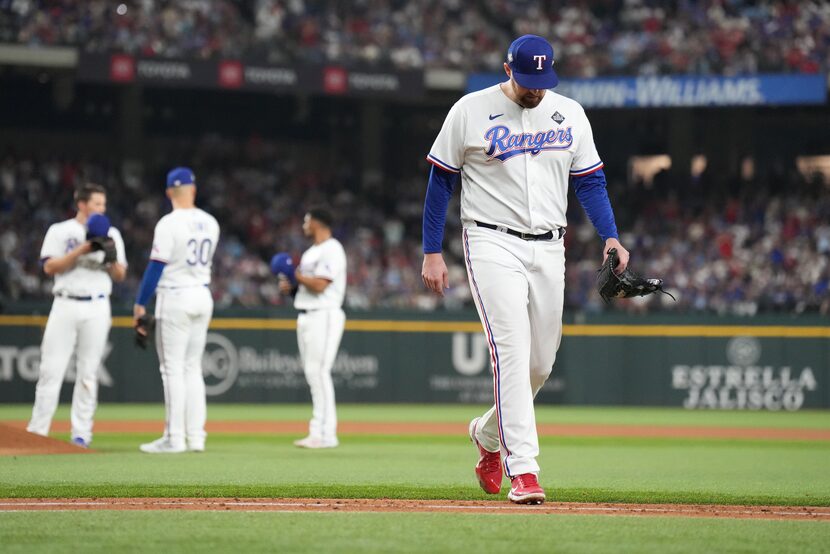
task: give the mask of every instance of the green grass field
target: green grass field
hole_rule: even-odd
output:
[[[89,551],[210,551],[349,552],[402,551],[422,552],[491,551],[515,548],[515,536],[523,536],[522,551],[538,552],[830,552],[830,523],[805,521],[727,520],[647,517],[459,514],[371,514],[136,512],[0,513],[0,550],[7,552],[69,551],[82,544]],[[341,435],[341,448],[319,452],[294,448],[291,435],[210,435],[206,453],[151,457],[138,451],[138,445],[157,436],[140,434],[96,434],[93,445],[99,454],[0,457],[0,497],[179,496],[478,499],[506,502],[504,492],[497,500],[480,492],[472,472],[476,452],[463,434],[464,423],[481,410],[475,406],[340,406],[340,421],[458,422],[463,433],[458,436]],[[762,441],[758,440],[543,437],[541,441],[541,481],[551,500],[567,501],[830,505],[830,441]],[[765,412],[694,412],[665,409],[539,407],[539,423],[572,423],[830,429],[830,412],[773,413]],[[309,416],[309,406],[265,406],[211,405],[210,420],[301,421]],[[161,406],[105,405],[98,410],[97,420],[163,420]],[[29,405],[0,405],[0,420],[26,420]],[[68,409],[61,408],[56,419],[68,419]]]
[[[543,553],[618,553],[767,552],[801,554],[827,551],[830,540],[830,524],[810,522],[658,518],[627,516],[544,516],[445,514],[271,513],[117,512],[0,514],[0,538],[4,553],[60,552],[180,552],[184,553],[227,552],[247,553],[258,552],[370,553],[379,552],[444,553],[538,552]]]

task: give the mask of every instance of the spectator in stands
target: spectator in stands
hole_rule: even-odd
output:
[[[332,63],[385,65],[400,68],[453,68],[468,71],[499,71],[504,59],[503,45],[510,36],[531,33],[554,38],[562,75],[571,78],[611,75],[700,74],[729,75],[764,72],[816,73],[830,70],[830,4],[816,1],[689,0],[666,2],[654,0],[604,0],[596,2],[521,0],[470,3],[459,0],[382,0],[347,2],[312,0],[191,0],[184,2],[157,0],[114,2],[103,0],[52,0],[48,2],[10,2],[8,10],[0,11],[0,41],[36,45],[70,45],[94,52],[125,51],[136,55],[206,59],[249,56],[277,63],[308,61]]]

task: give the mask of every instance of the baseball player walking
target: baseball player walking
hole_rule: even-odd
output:
[[[54,299],[43,336],[38,380],[32,416],[27,428],[29,432],[47,436],[59,401],[60,389],[73,352],[76,356],[76,375],[71,412],[71,441],[79,446],[88,447],[92,439],[93,418],[97,403],[98,379],[97,372],[103,357],[111,325],[110,297],[113,280],[120,282],[125,278],[127,265],[123,240],[119,231],[103,215],[106,210],[106,191],[101,185],[87,184],[76,191],[74,197],[78,211],[74,218],[51,225],[47,230],[41,250],[41,264],[46,275],[54,276]]]
[[[219,225],[214,217],[195,206],[196,189],[194,173],[188,167],[176,167],[167,174],[167,193],[172,205],[172,212],[162,217],[156,225],[150,260],[142,281],[133,312],[135,322],[145,315],[147,302],[158,288],[155,309],[156,344],[164,390],[166,416],[164,434],[160,439],[141,445],[140,450],[147,453],[180,453],[187,450],[200,452],[205,450],[206,398],[202,364],[207,332],[213,310],[213,300],[210,289],[212,261],[220,234]],[[137,333],[147,332],[137,326]]]
[[[313,240],[313,245],[304,252],[295,273],[297,288],[294,305],[299,312],[297,323],[297,335],[299,351],[307,381],[311,392],[313,409],[307,437],[294,441],[296,446],[306,448],[332,448],[338,446],[335,394],[331,373],[345,326],[345,315],[342,309],[346,287],[346,255],[341,243],[332,236],[331,228],[333,219],[331,214],[326,208],[311,208],[304,216],[303,233]],[[279,285],[283,294],[292,292],[292,284],[286,276],[280,276]]]
[[[423,217],[424,258],[422,276],[425,286],[441,296],[448,285],[447,269],[441,253],[446,212],[458,175],[461,174],[461,213],[465,259],[470,287],[488,342],[494,374],[494,406],[469,424],[470,437],[480,452],[475,470],[482,488],[489,493],[499,493],[503,472],[512,480],[508,499],[517,503],[542,503],[546,496],[538,481],[539,467],[536,460],[539,451],[533,399],[550,374],[561,339],[565,272],[564,242],[568,185],[570,179],[578,198],[605,244],[604,253],[615,247],[620,257],[619,272],[625,269],[630,255],[620,244],[599,155],[594,144],[591,126],[580,104],[549,90],[557,85],[552,46],[542,37],[526,34],[511,43],[504,66],[508,81],[462,97],[451,109],[426,159],[432,164]]]

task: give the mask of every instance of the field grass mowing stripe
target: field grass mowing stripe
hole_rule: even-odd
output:
[[[524,515],[360,513],[164,512],[131,512],[103,511],[91,517],[86,513],[24,513],[4,515],[0,523],[4,554],[54,552],[160,552],[205,554],[215,552],[268,552],[385,553],[390,551],[423,554],[454,552],[511,552],[516,550],[517,529],[521,530],[521,551],[526,552],[571,552],[583,554],[617,553],[624,554],[666,554],[704,552],[802,554],[825,551],[830,537],[830,526],[822,522],[677,518],[657,517],[650,518],[560,515],[528,518]]]
[[[157,486],[122,484],[117,486],[107,485],[63,485],[59,484],[18,486],[12,485],[0,485],[0,498],[102,498],[106,497],[139,498],[165,497],[170,498],[266,498],[371,499],[386,498],[400,500],[469,500],[499,502],[506,502],[506,490],[496,497],[490,496],[473,487],[419,487],[401,483],[389,483],[382,486],[362,485],[347,486],[318,484],[269,486],[265,485],[240,486],[228,485],[169,485]],[[801,506],[830,507],[830,498],[808,495],[731,494],[693,491],[671,491],[613,490],[593,488],[548,488],[549,498],[558,502],[603,503],[742,505],[751,506]]]

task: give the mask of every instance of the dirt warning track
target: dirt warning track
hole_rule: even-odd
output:
[[[696,517],[754,519],[830,521],[830,507],[695,505],[655,504],[579,503],[550,502],[537,506],[522,506],[503,501],[471,501],[376,499],[234,498],[78,498],[74,499],[0,499],[0,511],[84,511],[107,510],[135,511],[154,510],[275,512],[404,512],[503,514],[567,514],[629,516]]]
[[[691,426],[656,426],[613,424],[538,424],[537,428],[540,436],[583,437],[627,437],[650,438],[717,439],[753,440],[830,441],[830,429]],[[339,424],[338,431],[343,434],[430,435],[457,435],[462,437],[467,434],[467,424],[443,422],[366,422],[344,421]],[[305,434],[308,429],[307,421],[207,421],[207,433],[272,434]],[[162,433],[163,421],[121,421],[95,421],[95,433]],[[55,421],[52,427],[52,432],[69,432],[69,421]],[[25,429],[26,421],[8,421],[2,422],[18,429]]]

